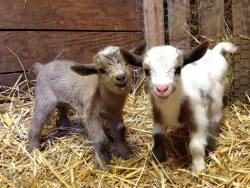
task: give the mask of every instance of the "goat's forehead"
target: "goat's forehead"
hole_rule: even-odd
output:
[[[119,52],[119,47],[115,46],[108,46],[106,47],[97,54],[108,56],[109,55],[115,54]]]
[[[159,67],[163,68],[163,67],[167,68],[171,68],[175,67],[176,61],[178,64],[177,60],[180,55],[180,53],[178,49],[172,46],[157,46],[159,47],[154,47],[152,48],[146,53],[144,63],[145,64],[152,68],[159,68]]]

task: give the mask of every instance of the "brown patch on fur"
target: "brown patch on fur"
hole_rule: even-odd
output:
[[[184,62],[183,64],[184,66],[197,60],[204,56],[204,54],[205,54],[207,50],[209,45],[209,41],[206,41],[202,43],[196,47],[190,50],[188,50],[184,51],[183,56]]]
[[[189,100],[186,96],[186,99],[184,99],[183,103],[182,103],[180,112],[179,116],[178,121],[183,124],[186,125],[189,130],[189,131],[194,132],[197,130],[197,127],[195,123],[194,122],[192,109],[190,107]]]

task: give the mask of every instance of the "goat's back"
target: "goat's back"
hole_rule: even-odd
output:
[[[78,101],[85,100],[81,98],[89,99],[94,93],[98,83],[98,79],[97,75],[82,76],[78,74],[71,70],[71,66],[79,64],[77,62],[65,60],[57,60],[49,63],[43,66],[42,70],[40,70],[37,76],[37,92],[46,92],[46,90],[52,91],[57,100],[62,102],[73,103],[77,100]]]

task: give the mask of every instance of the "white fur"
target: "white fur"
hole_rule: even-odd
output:
[[[204,149],[207,143],[207,138],[209,130],[209,126],[217,126],[222,116],[221,110],[222,106],[222,101],[224,90],[224,81],[228,67],[226,59],[221,55],[225,52],[236,52],[237,47],[232,44],[233,43],[223,42],[218,44],[211,50],[207,50],[206,54],[199,60],[184,67],[181,72],[181,76],[174,75],[175,68],[183,64],[182,52],[179,50],[171,46],[161,46],[152,48],[145,54],[144,67],[150,69],[150,81],[151,93],[155,100],[153,104],[159,109],[165,126],[171,126],[178,127],[180,124],[178,120],[180,109],[184,98],[188,98],[190,107],[193,113],[193,118],[197,128],[194,132],[190,132],[191,136],[189,147],[192,158],[193,167],[191,168],[195,171],[199,171],[205,169],[205,164],[204,159],[205,153]],[[168,97],[163,99],[158,97],[155,91],[156,84],[166,84],[170,87],[167,93]],[[154,128],[153,133],[160,132],[159,125]],[[210,96],[202,96],[201,91]]]
[[[105,48],[97,54],[101,55],[108,55],[116,53],[119,49],[119,47],[115,46],[109,46]]]

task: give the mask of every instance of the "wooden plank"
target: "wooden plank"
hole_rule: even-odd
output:
[[[224,34],[224,0],[210,0],[208,1],[200,1],[199,6],[199,11],[201,26],[200,31],[201,35],[206,37],[216,42],[220,42],[221,41]]]
[[[190,31],[188,23],[189,19],[190,6],[190,2],[188,1],[177,1],[167,0],[168,10],[168,23],[169,39],[169,43],[179,48],[188,48],[189,46],[190,35],[187,33],[190,32]]]
[[[134,47],[141,40],[141,36],[139,32],[0,32],[0,72],[14,72],[22,70],[19,62],[16,56],[9,51],[12,50],[18,56],[26,70],[35,62],[46,63],[55,59],[61,52],[60,58],[70,59],[85,63],[91,62],[93,55],[99,50],[104,47],[108,45],[117,45],[125,47],[130,48]]]
[[[24,74],[22,73],[12,73],[10,74],[0,74],[0,87],[3,86],[10,86],[10,87],[14,86],[15,83],[19,80],[18,84],[19,83],[20,83],[25,80]]]
[[[148,47],[156,46],[157,45],[161,45],[165,44],[165,38],[164,19],[164,15],[163,0],[145,0],[143,1],[144,19],[145,39],[148,45]]]
[[[84,0],[80,1],[64,0],[57,1],[41,0],[4,0],[0,0],[0,29],[46,29],[89,30],[138,30],[138,24],[136,18],[136,0]]]
[[[242,1],[233,0],[232,6],[233,22],[233,29],[234,35],[244,35],[249,37],[250,33],[250,0],[246,0]]]
[[[247,103],[246,92],[249,96],[250,92],[250,78],[249,74],[250,70],[250,40],[246,38],[250,36],[250,0],[246,0],[242,1],[233,0],[232,3],[232,9],[234,40],[234,44],[236,44],[238,48],[238,49],[234,55],[233,74],[234,78],[233,83],[233,93],[235,98],[240,100]]]

